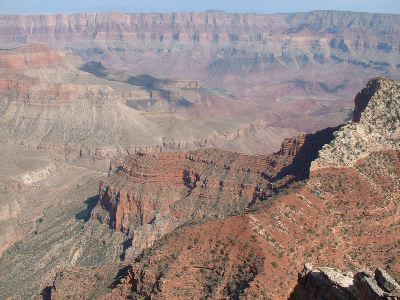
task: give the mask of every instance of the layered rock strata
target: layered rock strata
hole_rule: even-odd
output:
[[[217,72],[225,69],[256,69],[266,65],[273,65],[278,63],[290,65],[320,64],[328,62],[338,63],[343,62],[375,68],[395,67],[399,62],[396,53],[399,49],[395,41],[399,34],[399,18],[395,15],[386,15],[323,11],[317,11],[309,13],[264,15],[256,14],[228,14],[223,12],[146,14],[141,13],[133,14],[111,13],[40,16],[0,16],[0,41],[9,45],[36,42],[83,47],[89,44],[93,47],[86,50],[87,54],[100,56],[109,54],[110,51],[124,59],[127,49],[134,52],[145,51],[158,55],[171,55],[175,52],[188,56],[199,56],[206,58],[220,53],[220,58],[212,61],[209,68]],[[385,54],[388,59],[381,61],[378,54]],[[104,43],[115,44],[110,48],[103,48]]]
[[[144,249],[163,236],[188,221],[197,221],[212,218],[223,218],[236,213],[241,213],[251,205],[267,200],[280,191],[288,187],[294,182],[305,179],[308,175],[308,167],[322,145],[332,139],[335,129],[328,129],[313,135],[304,135],[284,141],[280,151],[268,156],[252,156],[227,152],[220,150],[205,150],[182,153],[164,153],[148,154],[140,153],[128,156],[123,162],[117,161],[113,162],[110,169],[110,175],[106,182],[101,182],[99,186],[99,202],[102,208],[98,207],[93,213],[94,217],[133,238],[134,249]]]

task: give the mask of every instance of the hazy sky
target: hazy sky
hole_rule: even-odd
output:
[[[53,13],[96,12],[112,11],[143,12],[201,11],[212,9],[218,9],[230,12],[257,12],[262,13],[307,11],[319,9],[325,9],[392,13],[400,14],[400,0],[247,0],[243,1],[229,0],[143,0],[65,0],[0,0],[0,14],[7,14],[11,13],[24,14]]]

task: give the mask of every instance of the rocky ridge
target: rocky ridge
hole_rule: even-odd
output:
[[[302,189],[279,198],[260,210],[192,226],[181,227],[165,237],[133,262],[126,265],[129,271],[110,294],[114,298],[140,297],[185,299],[189,296],[218,298],[231,297],[251,299],[288,299],[297,283],[296,270],[300,270],[305,262],[309,261],[314,265],[329,266],[316,271],[315,276],[327,272],[336,276],[332,268],[349,270],[354,273],[366,268],[371,269],[381,268],[389,270],[394,278],[399,278],[400,266],[397,260],[400,242],[397,232],[400,221],[398,212],[400,162],[399,148],[372,150],[348,166],[339,168],[327,166],[311,169],[310,178]],[[400,88],[391,80],[375,79],[368,86],[379,84],[378,94],[385,95],[394,88],[393,98],[379,97],[366,99],[368,106],[361,114],[361,122],[368,122],[367,116],[374,116],[369,108],[392,101],[396,103],[396,92]],[[359,279],[373,287],[378,277],[366,274]],[[382,116],[382,122],[392,120],[390,114]],[[393,106],[392,114],[396,114],[399,106]],[[352,276],[343,278],[347,282],[353,280]],[[383,290],[380,282],[376,291]],[[381,127],[377,126],[376,134],[380,133]],[[330,145],[336,143],[336,136]],[[391,292],[386,290],[381,296]],[[360,292],[368,291],[363,288]]]
[[[355,19],[353,14],[319,12],[292,17],[293,21],[279,15],[273,20],[280,22],[270,37],[245,37],[250,33],[246,28],[235,46],[245,52],[222,52],[223,40],[207,40],[191,45],[183,35],[177,35],[158,48],[143,42],[122,41],[110,32],[98,35],[99,39],[108,39],[105,43],[121,43],[112,49],[98,48],[98,41],[93,41],[87,53],[73,44],[80,40],[78,27],[59,34],[58,46],[69,46],[83,57],[105,61],[110,66],[120,59],[132,59],[120,73],[105,68],[106,76],[97,76],[55,58],[44,61],[47,49],[32,45],[32,59],[26,49],[3,50],[1,123],[13,141],[37,145],[41,140],[43,147],[61,147],[61,151],[82,156],[110,157],[107,147],[111,145],[123,155],[127,150],[137,154],[128,156],[125,161],[113,164],[110,175],[99,188],[99,204],[93,212],[89,224],[83,224],[87,241],[92,241],[92,230],[99,226],[110,234],[109,241],[113,239],[110,227],[123,233],[103,257],[113,266],[110,270],[122,270],[110,286],[110,276],[97,277],[109,267],[97,272],[84,271],[85,293],[102,284],[101,293],[111,293],[111,298],[134,297],[185,299],[190,295],[197,298],[287,298],[297,281],[296,273],[305,261],[355,272],[365,267],[388,269],[396,279],[399,275],[398,200],[399,196],[398,83],[383,79],[375,79],[357,96],[354,122],[345,125],[334,138],[329,131],[327,135],[308,135],[286,140],[275,155],[255,157],[214,150],[193,151],[183,154],[163,153],[168,144],[182,142],[159,128],[186,130],[184,117],[167,113],[161,117],[159,113],[170,108],[167,99],[189,111],[192,106],[179,97],[207,104],[207,99],[195,96],[207,89],[195,75],[190,82],[160,80],[147,76],[130,76],[129,69],[139,56],[143,61],[143,45],[149,46],[147,54],[157,52],[156,59],[145,64],[151,69],[152,63],[170,54],[168,62],[174,63],[174,50],[203,49],[211,59],[200,59],[203,70],[193,67],[208,86],[213,75],[226,81],[223,75],[246,74],[246,83],[261,86],[259,81],[252,81],[251,74],[279,66],[298,68],[308,77],[307,67],[330,68],[334,72],[349,65],[362,72],[360,77],[372,71],[386,73],[397,69],[397,47],[392,40],[398,33],[395,17],[363,15]],[[333,98],[313,100],[271,93],[273,100],[264,102],[272,109],[269,121],[284,122],[296,115],[282,111],[289,101],[296,109],[310,113],[334,112]],[[346,89],[344,76],[325,85],[304,79],[292,81],[291,85],[306,90],[311,86],[335,95]],[[62,293],[79,280],[80,271],[56,279],[54,295]],[[21,242],[5,254],[2,265],[11,265],[20,244],[29,253],[29,242],[45,239],[45,234]],[[71,247],[66,267],[73,266],[86,257]],[[185,136],[206,145],[210,142],[208,134],[198,134],[194,129]],[[131,146],[133,142],[150,147],[162,144],[154,153],[145,154]],[[314,34],[323,32],[326,41],[318,40],[320,48],[311,51],[309,43],[316,45]],[[15,218],[16,207],[11,201],[2,216]],[[317,155],[317,149],[334,139],[322,152],[309,171],[308,165]],[[52,275],[38,272],[50,291]],[[0,276],[15,284],[16,272]],[[71,239],[82,229],[82,225],[75,221]],[[328,104],[316,112],[309,107],[324,101]],[[87,112],[92,118],[71,116],[71,112]],[[381,30],[379,34],[372,29],[363,29],[368,22],[378,22],[372,27]],[[283,197],[274,194],[286,190],[288,186],[295,191]],[[260,102],[246,102],[245,110],[257,107]],[[289,183],[310,177],[305,186]],[[122,248],[121,265],[116,265],[115,260]],[[95,263],[88,263],[92,268],[101,265],[101,258]],[[290,42],[281,37],[289,33],[293,36]],[[32,272],[43,262],[39,259],[32,267]],[[31,281],[29,289],[42,284]],[[6,287],[5,295],[12,291],[12,284]],[[99,239],[95,244],[100,250],[103,240]],[[49,40],[44,29],[40,38]],[[221,13],[213,13],[217,24]],[[79,90],[82,85],[90,86],[88,90]],[[290,29],[285,29],[284,22],[290,22]],[[328,25],[324,17],[333,17]],[[150,109],[143,107],[150,99]],[[125,128],[135,128],[134,135]],[[173,71],[180,73],[179,63]],[[306,18],[310,23],[299,26]],[[141,87],[131,91],[128,86]],[[60,68],[65,68],[66,73],[59,73]],[[153,139],[138,139],[150,135]],[[250,124],[250,135],[255,132]],[[288,49],[280,47],[287,42]],[[128,238],[122,247],[122,238]],[[92,286],[93,275],[97,284]],[[67,143],[71,150],[63,148]],[[98,219],[106,225],[98,225]],[[106,22],[114,23],[111,17]],[[281,90],[279,83],[274,88]],[[186,48],[178,45],[189,44]]]
[[[336,134],[335,140],[321,151],[318,159],[312,164],[312,170],[316,170],[327,167],[346,167],[351,166],[357,161],[375,151],[392,150],[398,149],[400,145],[400,128],[398,127],[399,117],[400,95],[399,91],[400,86],[398,82],[382,78],[378,78],[370,81],[365,88],[355,97],[355,108],[352,122],[342,127]]]
[[[282,144],[280,151],[268,156],[252,156],[217,150],[202,150],[184,153],[159,153],[151,154],[139,153],[125,157],[123,162],[116,161],[111,165],[108,180],[99,184],[99,207],[93,211],[93,217],[115,229],[122,231],[132,238],[133,251],[138,251],[147,248],[164,235],[185,223],[213,218],[222,218],[245,211],[250,206],[268,199],[278,192],[288,187],[294,182],[305,179],[308,175],[308,166],[324,143],[329,142],[335,129],[328,129],[312,135],[305,135],[285,140]]]
[[[78,299],[95,295],[99,298],[125,299],[130,298],[174,299],[201,298],[288,299],[298,283],[297,273],[306,261],[321,267],[316,275],[333,270],[348,270],[354,273],[364,269],[386,269],[398,282],[400,267],[397,258],[399,254],[399,190],[400,158],[398,149],[374,151],[358,160],[350,166],[337,168],[326,167],[308,172],[310,161],[317,158],[317,150],[306,166],[295,162],[306,161],[301,152],[307,149],[305,141],[312,141],[311,135],[284,141],[281,151],[269,156],[247,156],[216,150],[205,150],[186,153],[137,154],[128,156],[124,161],[112,163],[110,175],[99,188],[99,203],[84,228],[87,233],[97,227],[104,231],[107,227],[118,229],[114,233],[125,239],[120,260],[106,263],[88,270],[77,265],[66,268],[61,275],[41,286],[55,299],[68,296]],[[285,195],[276,195],[251,205],[247,209],[229,214],[224,212],[237,207],[224,207],[232,199],[239,199],[233,204],[246,206],[248,198],[237,196],[241,189],[240,183],[246,183],[251,191],[251,181],[265,183],[269,189],[280,188],[290,179],[308,178],[307,183],[290,186]],[[314,143],[319,150],[324,143],[334,139],[331,128],[329,139],[317,138]],[[208,191],[201,186],[206,177],[210,187]],[[177,229],[170,220],[183,223]],[[237,178],[225,166],[236,170]],[[191,214],[196,206],[198,214]],[[223,185],[222,192],[219,184],[222,179]],[[110,280],[110,272],[116,275]],[[209,203],[217,203],[213,208]],[[344,280],[350,281],[352,275]],[[99,224],[98,219],[106,224]],[[179,200],[171,205],[171,201]]]

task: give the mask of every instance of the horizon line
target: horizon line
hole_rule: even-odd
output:
[[[400,16],[400,13],[377,12],[363,11],[342,10],[330,9],[320,9],[300,11],[286,12],[256,12],[234,11],[229,11],[214,9],[210,9],[203,11],[137,11],[109,10],[70,12],[49,12],[27,13],[5,12],[0,12],[0,16],[22,16],[26,17],[31,16],[44,16],[67,15],[92,14],[156,14],[219,14],[244,14],[267,15],[279,15],[302,14],[317,12],[325,12],[348,13],[370,14],[381,15],[389,15]]]

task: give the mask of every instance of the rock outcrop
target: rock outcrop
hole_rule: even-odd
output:
[[[299,275],[299,283],[289,300],[381,300],[395,300],[400,299],[400,286],[386,271],[379,268],[374,273],[368,270],[359,272],[354,275],[351,273],[344,273],[336,269],[323,267],[314,269],[311,265],[306,264],[303,271]]]
[[[400,146],[400,130],[399,126],[400,100],[400,86],[399,82],[382,78],[377,78],[370,81],[365,89],[360,92],[355,99],[354,121],[342,127],[336,134],[335,140],[321,151],[317,160],[313,162],[311,170],[316,170],[328,167],[344,167],[351,166],[364,157],[366,157],[373,152],[394,150],[398,150]]]
[[[249,206],[268,199],[297,181],[307,178],[309,166],[323,145],[331,140],[336,129],[328,129],[317,133],[287,139],[283,143],[280,151],[268,156],[252,156],[233,153],[220,150],[204,150],[185,153],[164,153],[148,154],[140,153],[129,156],[122,162],[115,161],[111,166],[108,180],[99,184],[99,202],[102,208],[98,207],[93,213],[93,217],[132,237],[135,251],[149,247],[156,241],[179,226],[190,221],[198,221],[213,218],[224,218],[230,215],[244,212]]]

